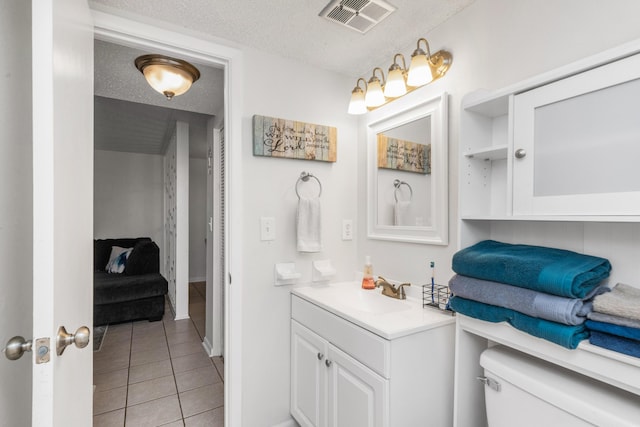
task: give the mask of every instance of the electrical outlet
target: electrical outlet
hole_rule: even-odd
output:
[[[270,241],[275,240],[275,218],[271,217],[260,217],[261,225],[261,241]]]
[[[353,224],[352,220],[350,220],[344,219],[342,225],[342,240],[353,240]]]

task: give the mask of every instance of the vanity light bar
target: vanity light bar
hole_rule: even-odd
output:
[[[383,70],[378,67],[374,68],[371,77],[367,82],[364,78],[359,78],[352,94],[348,109],[349,114],[359,115],[374,109],[444,76],[450,68],[452,61],[451,53],[441,50],[433,54],[430,53],[429,45],[425,37],[417,40],[417,47],[411,55],[411,61],[408,71],[403,54],[397,53],[395,55],[386,80]],[[402,61],[402,67],[398,62],[399,57]],[[423,41],[425,49],[420,48]],[[364,87],[359,86],[362,80]],[[379,70],[379,76],[375,74]]]

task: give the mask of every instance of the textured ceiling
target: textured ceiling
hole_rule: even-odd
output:
[[[414,44],[418,38],[427,36],[428,32],[473,2],[475,0],[386,0],[398,9],[387,18],[364,35],[327,20],[318,15],[330,0],[92,0],[94,8],[112,8],[162,21],[167,21],[178,27],[183,27],[278,55],[297,59],[320,68],[355,77],[369,74],[374,67],[386,62],[391,63],[394,53],[399,52],[409,55],[405,50]],[[447,47],[436,45],[431,47],[435,51]]]
[[[163,153],[174,128],[176,119],[190,124],[190,133],[199,135],[198,142],[190,145],[190,157],[206,158],[205,132],[207,119],[221,111],[223,107],[223,90],[224,76],[223,70],[195,64],[201,73],[200,79],[194,83],[188,92],[169,100],[151,88],[146,82],[143,75],[135,68],[134,61],[136,57],[152,52],[144,51],[96,40],[94,54],[94,92],[95,96],[94,127],[94,145],[96,149],[103,150],[158,154]]]
[[[168,108],[190,111],[212,115],[218,114],[223,109],[223,94],[224,70],[193,63],[199,70],[202,76],[194,83],[188,92],[169,101],[165,97],[154,90],[147,84],[142,73],[137,70],[133,61],[139,56],[152,53],[163,53],[136,49],[122,46],[99,40],[94,42],[94,75],[95,95]]]
[[[318,16],[330,0],[89,0],[93,8],[115,13],[132,14],[170,23],[175,28],[184,28],[281,56],[296,59],[322,69],[334,71],[352,77],[368,77],[375,66],[391,62],[394,54],[401,51],[408,59],[407,46],[413,46],[418,38],[427,36],[431,30],[473,2],[475,0],[386,0],[398,10],[364,35]],[[96,148],[150,153],[159,152],[166,143],[167,128],[173,128],[173,122],[160,128],[164,113],[172,121],[177,115],[197,128],[202,119],[202,114],[213,115],[221,111],[223,104],[223,71],[196,64],[203,76],[187,93],[168,101],[149,87],[132,63],[138,55],[150,53],[101,41],[95,41]],[[206,148],[194,146],[190,150],[191,157],[204,157]],[[191,117],[162,110],[167,108],[199,113]],[[162,107],[145,112],[143,105]],[[448,46],[432,45],[432,51],[444,49]],[[109,102],[109,98],[128,102],[117,103]],[[124,129],[132,129],[128,138]]]

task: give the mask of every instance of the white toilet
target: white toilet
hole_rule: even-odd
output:
[[[640,396],[627,392],[503,346],[496,346],[483,351],[480,361],[485,373],[485,398],[488,427],[553,427],[557,426],[568,427],[588,426],[635,427],[640,426]]]

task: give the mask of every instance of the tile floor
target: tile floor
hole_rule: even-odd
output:
[[[100,351],[94,352],[94,427],[110,426],[164,426],[168,427],[183,426],[189,427],[196,426],[222,427],[224,423],[224,365],[221,357],[209,358],[202,346],[205,313],[204,282],[190,284],[190,319],[174,321],[167,307],[163,321],[153,322],[143,321],[109,326]]]

